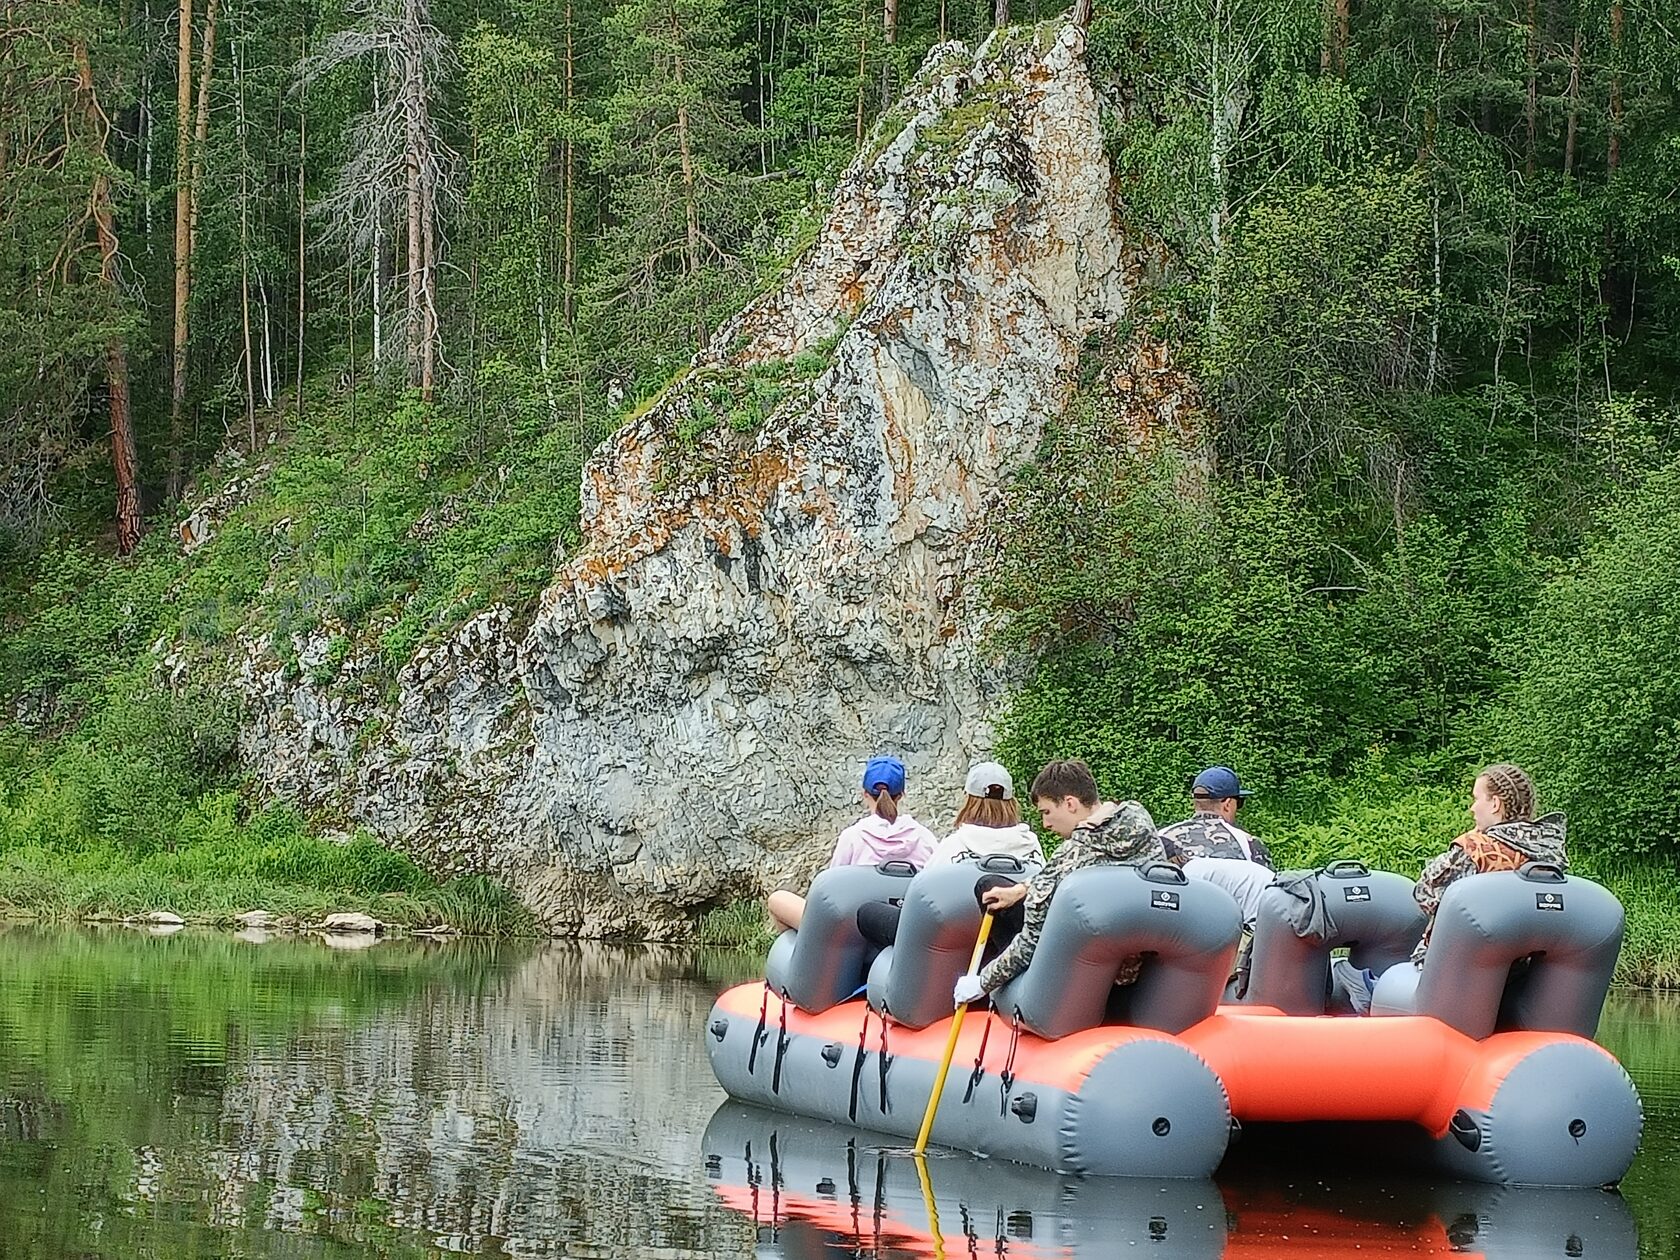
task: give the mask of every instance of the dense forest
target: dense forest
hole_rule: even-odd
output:
[[[217,696],[160,693],[145,656],[159,642],[212,653],[237,630],[331,623],[378,637],[395,669],[419,643],[493,600],[530,601],[576,532],[578,470],[592,448],[681,369],[718,321],[784,271],[814,234],[832,185],[928,50],[945,37],[977,43],[998,25],[1063,19],[1050,7],[815,0],[0,0],[0,723],[0,847],[9,846],[7,883],[60,880],[67,861],[92,882],[116,853],[257,828],[307,867],[308,826],[238,798],[229,713]],[[1146,315],[1087,344],[1078,401],[1012,490],[1019,520],[990,579],[1002,646],[1038,662],[1004,726],[1004,753],[1021,769],[1050,752],[1084,753],[1110,787],[1170,813],[1196,763],[1232,760],[1267,790],[1261,819],[1302,857],[1363,845],[1405,867],[1455,834],[1472,762],[1512,755],[1533,766],[1547,801],[1567,807],[1588,864],[1660,909],[1671,935],[1641,937],[1641,974],[1680,977],[1680,914],[1669,891],[1680,821],[1680,98],[1680,32],[1671,5],[1638,0],[1084,0],[1065,19],[1085,23],[1125,227],[1156,248]],[[1165,339],[1206,403],[1199,449],[1136,451],[1113,441],[1100,384],[1137,336]],[[193,504],[220,492],[260,493],[263,508],[196,553]],[[421,894],[421,875],[367,875]]]

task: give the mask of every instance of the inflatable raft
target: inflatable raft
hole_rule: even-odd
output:
[[[1235,1127],[1256,1122],[1373,1122],[1403,1125],[1430,1163],[1456,1177],[1514,1185],[1589,1187],[1617,1183],[1632,1161],[1643,1125],[1639,1098],[1622,1066],[1592,1038],[1621,943],[1622,907],[1605,888],[1546,866],[1472,877],[1447,889],[1423,968],[1406,962],[1424,927],[1405,878],[1341,862],[1311,877],[1334,926],[1322,938],[1297,934],[1298,899],[1278,885],[1264,893],[1255,927],[1251,979],[1242,1001],[1223,1000],[1241,932],[1237,905],[1222,889],[1163,865],[1086,867],[1062,881],[1030,967],[966,1018],[933,1130],[933,1142],[1057,1171],[1106,1176],[1203,1179],[1219,1166]],[[950,1030],[952,984],[965,967],[979,926],[975,878],[1008,862],[992,859],[916,872],[901,866],[834,868],[814,881],[801,929],[780,936],[766,963],[766,981],[729,989],[715,1003],[705,1036],[715,1076],[733,1099],[906,1138],[916,1134]],[[1380,972],[1374,1019],[1337,1014],[1330,959],[1342,947],[1354,965]],[[876,954],[856,930],[857,908],[878,898],[903,901],[897,944]],[[1144,958],[1136,984],[1113,985],[1123,961]]]
[[[766,1253],[788,1260],[853,1255],[1062,1257],[1081,1260],[1125,1254],[1130,1250],[1182,1260],[1329,1260],[1355,1256],[1480,1256],[1488,1260],[1577,1257],[1587,1260],[1638,1260],[1638,1230],[1628,1205],[1617,1195],[1596,1190],[1550,1190],[1464,1183],[1349,1183],[1330,1191],[1290,1192],[1273,1182],[1222,1187],[1206,1180],[1084,1180],[1012,1164],[946,1159],[919,1164],[823,1123],[726,1101],[714,1115],[701,1141],[707,1178],[719,1201],[752,1222]]]

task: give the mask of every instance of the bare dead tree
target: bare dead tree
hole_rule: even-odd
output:
[[[350,7],[361,19],[355,26],[330,36],[299,68],[299,84],[307,84],[335,67],[351,62],[372,61],[377,88],[374,107],[353,120],[348,131],[348,155],[331,190],[314,209],[324,221],[323,240],[357,253],[375,252],[382,233],[395,223],[403,225],[405,242],[403,341],[409,383],[431,398],[441,357],[441,338],[437,307],[437,278],[442,252],[442,213],[460,201],[455,179],[458,161],[442,139],[432,110],[449,56],[448,42],[430,21],[429,0],[359,0]]]

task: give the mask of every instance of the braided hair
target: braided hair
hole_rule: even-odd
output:
[[[1487,781],[1489,791],[1503,805],[1504,821],[1532,821],[1535,815],[1536,793],[1532,780],[1526,772],[1512,764],[1500,763],[1486,767],[1477,778]]]

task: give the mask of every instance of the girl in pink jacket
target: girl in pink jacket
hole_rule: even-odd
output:
[[[877,756],[866,765],[862,779],[862,796],[873,805],[869,812],[841,832],[828,866],[874,865],[893,860],[906,861],[920,870],[938,842],[934,834],[898,806],[905,789],[905,768],[897,757]],[[771,894],[767,903],[775,931],[798,928],[806,901],[802,896],[781,889]]]

